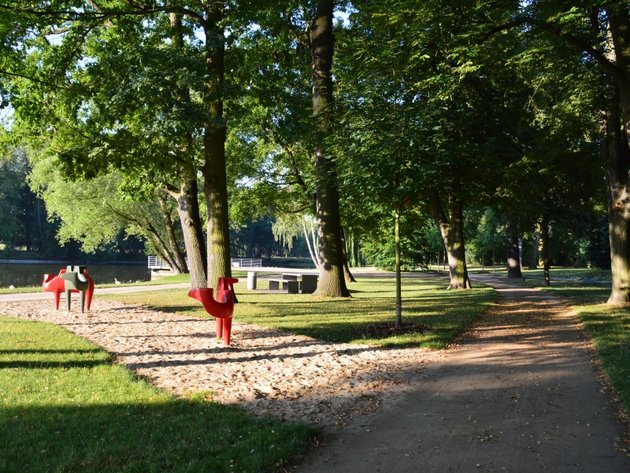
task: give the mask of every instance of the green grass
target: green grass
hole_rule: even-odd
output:
[[[301,294],[283,294],[247,291],[241,282],[236,287],[239,302],[235,309],[235,319],[240,322],[254,323],[332,342],[370,343],[385,347],[399,347],[412,346],[438,349],[446,347],[474,321],[494,300],[494,291],[488,288],[480,288],[473,291],[446,291],[446,280],[438,278],[404,279],[403,284],[403,323],[423,324],[429,328],[422,333],[417,332],[390,336],[376,337],[365,334],[365,326],[394,321],[395,306],[393,278],[373,279],[364,278],[351,285],[352,299],[327,299]],[[179,313],[183,315],[208,316],[199,303],[187,297],[187,290],[177,290],[108,296],[124,302],[137,303],[161,310]]]
[[[112,365],[109,355],[93,345],[51,324],[0,317],[0,471],[15,472],[185,472],[196,471],[229,472],[259,472],[272,471],[280,464],[308,447],[317,433],[310,427],[255,419],[237,408],[209,402],[202,399],[176,399],[135,378],[125,367]]]
[[[586,284],[606,284],[610,282],[610,270],[592,268],[552,267],[550,273],[551,283],[563,286],[578,286]],[[543,284],[543,269],[524,269],[522,272],[525,279],[533,284]]]
[[[41,290],[41,286],[27,286],[23,287],[17,287],[13,289],[11,289],[7,287],[0,287],[0,294],[6,294],[25,293],[40,292]]]
[[[132,286],[157,286],[169,284],[188,283],[190,282],[190,274],[178,274],[163,277],[149,281],[140,281],[118,284],[114,284],[110,283],[106,284],[97,284],[96,287],[99,288],[113,287]]]
[[[601,361],[618,395],[623,402],[627,410],[630,411],[630,308],[612,307],[605,304],[587,304],[575,307],[591,339],[592,339]]]

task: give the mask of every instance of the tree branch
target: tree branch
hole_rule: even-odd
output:
[[[0,70],[0,75],[4,75],[14,77],[26,79],[39,84],[53,87],[59,89],[67,90],[71,90],[71,88],[67,86],[60,85],[23,74],[13,72],[1,69]]]
[[[31,15],[38,17],[51,17],[65,21],[75,21],[89,19],[100,20],[104,20],[115,17],[149,15],[159,13],[177,13],[195,19],[204,25],[206,21],[203,15],[184,7],[173,6],[155,7],[146,7],[140,6],[129,0],[124,1],[134,9],[120,9],[99,7],[95,2],[91,1],[88,3],[96,10],[94,11],[53,10],[29,8],[21,8],[4,4],[0,4],[0,11],[6,11],[18,14]]]
[[[482,37],[482,42],[488,39],[499,32],[511,29],[518,26],[527,25],[538,28],[543,31],[549,33],[558,38],[566,42],[576,50],[589,54],[603,69],[614,77],[618,81],[624,81],[624,72],[615,64],[609,60],[603,52],[594,47],[586,41],[580,38],[562,31],[558,26],[538,20],[530,16],[521,16],[516,18],[512,21],[496,27],[492,29]]]

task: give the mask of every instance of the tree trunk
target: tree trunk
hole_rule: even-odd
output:
[[[613,304],[630,302],[630,237],[629,233],[630,215],[630,149],[627,141],[623,135],[624,131],[620,118],[618,106],[618,97],[614,88],[608,87],[607,108],[605,115],[605,122],[602,127],[603,136],[601,149],[605,164],[609,199],[608,208],[609,235],[610,247],[612,288],[608,303]]]
[[[219,277],[231,277],[231,271],[226,167],[225,150],[226,128],[223,112],[224,59],[225,52],[224,39],[224,31],[220,24],[223,18],[224,2],[212,0],[205,3],[207,17],[204,24],[205,40],[205,52],[207,72],[205,101],[207,106],[208,119],[204,126],[204,164],[202,168],[202,174],[204,178],[204,194],[207,207],[207,282],[209,287],[217,287]]]
[[[602,153],[606,169],[609,201],[608,215],[611,264],[612,287],[608,304],[630,303],[630,180],[629,176],[630,166],[630,21],[627,6],[607,9],[608,22],[608,44],[607,57],[613,66],[604,70],[608,81],[605,101],[606,105],[605,120],[602,127]]]
[[[529,269],[537,269],[539,260],[539,247],[541,239],[540,229],[536,229],[534,233],[534,240],[532,243],[532,252],[530,260]]]
[[[191,277],[191,285],[193,289],[207,287],[207,255],[204,242],[203,229],[199,210],[198,191],[196,170],[190,165],[181,169],[182,179],[178,192],[170,192],[177,202],[177,211],[181,225],[188,262],[183,262],[183,266],[189,270]],[[181,18],[178,14],[170,13],[169,18],[171,29],[171,38],[174,45],[183,50],[185,46]],[[180,153],[186,158],[192,160],[193,136],[188,132],[187,137],[187,145],[180,148]],[[185,87],[177,91],[182,103],[190,103],[190,93]],[[169,236],[169,240],[174,237],[174,233]]]
[[[336,297],[349,297],[350,294],[346,286],[343,267],[344,263],[342,242],[336,167],[333,158],[326,153],[324,147],[325,137],[332,135],[333,105],[332,80],[333,40],[333,0],[319,0],[314,18],[309,31],[313,70],[312,83],[312,95],[313,115],[316,125],[315,170],[316,202],[316,213],[318,225],[319,251],[318,259],[319,277],[315,294],[319,296]]]
[[[395,323],[395,327],[399,328],[402,324],[402,296],[401,263],[400,233],[400,214],[396,210],[395,215],[394,238],[395,236],[395,262],[396,284],[396,300]]]
[[[510,222],[508,222],[505,229],[506,235],[507,266],[508,271],[507,276],[509,278],[522,278],[522,275],[520,263],[520,256],[518,240],[518,234],[516,230]]]
[[[438,227],[444,243],[446,255],[448,261],[450,281],[449,285],[449,289],[467,289],[472,288],[469,277],[465,257],[465,246],[463,228],[463,211],[461,202],[451,196],[447,197],[447,205],[445,206],[443,200],[436,191],[431,197],[429,204],[429,210]]]
[[[162,219],[165,227],[169,251],[172,256],[173,266],[170,266],[178,273],[187,273],[189,272],[184,254],[181,249],[176,237],[174,224],[170,212],[162,195],[158,195],[157,198],[162,215]]]
[[[191,276],[191,288],[203,288],[207,287],[206,262],[206,252],[204,246],[204,240],[201,221],[198,204],[198,191],[196,179],[190,179],[181,183],[179,192],[170,194],[175,198],[177,205],[177,211],[181,224],[185,247],[188,261],[187,266]]]
[[[547,214],[545,213],[542,217],[540,228],[540,236],[542,244],[543,276],[544,274],[544,285],[549,286],[551,285],[550,278],[550,249],[549,245],[550,241],[549,226],[549,219]]]
[[[344,272],[344,276],[346,284],[353,282],[357,282],[350,270],[349,262],[348,249],[348,243],[345,236],[345,232],[342,226],[341,228],[342,246],[343,268]]]

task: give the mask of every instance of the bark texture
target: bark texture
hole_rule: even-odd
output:
[[[532,252],[530,260],[529,269],[537,269],[539,260],[539,248],[541,237],[539,228],[537,228],[533,236],[532,248]]]
[[[608,217],[611,260],[612,288],[608,303],[630,303],[630,180],[629,176],[630,168],[630,16],[627,5],[616,5],[607,9],[608,24],[607,29],[608,41],[606,55],[609,65],[604,64],[603,70],[607,79],[606,108],[602,129],[602,153],[606,169],[609,201]]]
[[[465,247],[463,225],[463,210],[461,202],[457,199],[451,196],[443,198],[436,192],[432,194],[429,204],[429,211],[437,225],[443,240],[446,252],[449,268],[449,272],[450,280],[449,289],[467,289],[472,288],[469,277],[465,257]]]
[[[313,114],[316,125],[315,167],[316,183],[316,213],[318,224],[318,260],[319,275],[318,284],[315,294],[319,296],[336,297],[350,297],[345,281],[344,270],[344,258],[340,216],[336,166],[333,157],[326,153],[324,142],[327,136],[332,135],[333,107],[333,94],[332,67],[334,43],[333,30],[333,10],[334,2],[330,0],[319,0],[314,18],[309,31],[313,73],[312,78],[312,98]]]
[[[185,256],[180,247],[175,231],[175,224],[171,218],[171,214],[166,204],[164,196],[158,196],[158,201],[160,208],[167,238],[169,253],[171,255],[172,265],[169,261],[169,264],[174,271],[178,273],[188,273],[189,271],[187,265]]]
[[[508,222],[505,229],[506,235],[507,272],[507,278],[522,278],[521,265],[517,229],[509,222]]]
[[[182,162],[187,164],[183,164],[181,169],[182,181],[177,191],[171,191],[172,197],[176,200],[177,210],[181,225],[188,262],[182,264],[190,271],[192,288],[202,288],[207,287],[207,256],[204,239],[203,228],[199,208],[197,178],[196,171],[192,164],[191,154],[193,146],[193,139],[191,133],[186,134],[186,144],[181,147],[180,152],[183,157]],[[172,32],[171,37],[174,45],[183,50],[185,46],[184,41],[181,16],[170,12],[169,19]],[[190,94],[187,88],[182,87],[177,92],[182,103],[190,103]]]
[[[177,211],[181,223],[184,243],[188,260],[187,266],[191,276],[191,288],[202,288],[207,287],[206,266],[206,252],[201,219],[199,211],[197,192],[198,190],[196,179],[190,179],[181,183],[179,192],[170,192],[177,204]]]
[[[550,274],[550,241],[549,220],[548,215],[544,214],[541,221],[540,230],[540,236],[542,244],[542,251],[543,269],[544,283],[547,287],[551,285]]]
[[[223,18],[224,1],[211,1],[205,3],[206,17],[204,24],[206,66],[207,70],[206,88],[207,120],[204,126],[204,163],[202,170],[204,181],[204,194],[207,207],[207,283],[209,287],[216,287],[219,277],[230,277],[231,273],[227,186],[225,148],[226,126],[223,114],[224,59],[225,54],[224,31],[220,25]]]
[[[630,152],[627,140],[623,137],[624,132],[615,103],[616,94],[613,88],[609,88],[608,106],[603,127],[602,153],[605,164],[609,199],[608,206],[609,238],[610,245],[612,288],[608,303],[614,304],[630,302],[630,237],[629,233],[630,217]]]

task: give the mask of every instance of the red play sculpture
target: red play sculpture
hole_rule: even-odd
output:
[[[70,310],[70,292],[81,293],[81,312],[84,312],[84,298],[87,299],[87,309],[90,310],[92,300],[94,291],[94,284],[86,268],[68,266],[66,269],[60,269],[59,274],[55,275],[45,274],[42,286],[43,291],[54,293],[56,311],[59,310],[60,294],[65,292],[68,305],[68,310]],[[70,276],[65,273],[74,273],[78,274]]]
[[[231,332],[233,308],[234,308],[234,293],[233,284],[237,283],[238,279],[232,278],[220,277],[216,293],[217,298],[213,298],[213,289],[209,288],[201,288],[191,289],[188,293],[189,296],[201,302],[208,313],[216,318],[216,336],[219,338],[223,337],[225,345],[229,345]]]

